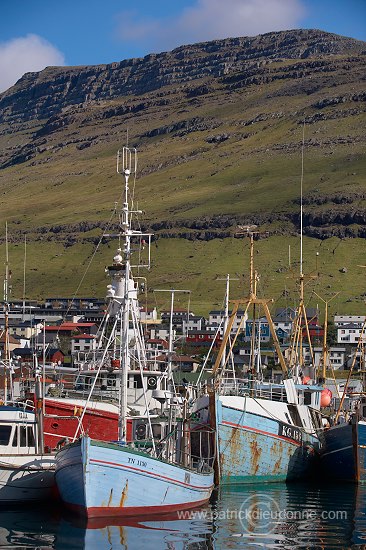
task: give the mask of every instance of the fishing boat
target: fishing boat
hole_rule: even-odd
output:
[[[46,500],[56,497],[55,472],[55,456],[44,451],[43,427],[43,404],[40,372],[36,371],[36,396],[37,405],[35,409],[32,402],[22,402],[13,400],[13,381],[12,377],[13,369],[12,360],[10,355],[8,323],[9,307],[8,299],[9,279],[9,272],[7,226],[6,227],[6,269],[4,281],[4,317],[5,321],[4,334],[4,353],[0,361],[0,370],[2,383],[0,393],[1,397],[0,412],[0,503],[17,503]]]
[[[94,439],[83,433],[79,438],[61,448],[56,455],[56,482],[62,499],[67,506],[87,517],[114,516],[134,516],[138,514],[158,514],[200,506],[209,499],[214,485],[212,431],[207,424],[197,423],[189,414],[188,394],[176,394],[169,371],[164,376],[165,388],[155,395],[162,408],[162,417],[159,430],[154,431],[145,390],[144,395],[146,410],[144,439],[137,438],[132,442],[127,442],[127,431],[129,410],[127,401],[128,377],[131,368],[138,368],[142,374],[146,363],[146,357],[137,299],[138,285],[133,276],[133,268],[148,264],[150,255],[148,250],[148,262],[132,263],[133,242],[140,242],[147,237],[150,243],[150,236],[132,229],[129,187],[129,177],[136,174],[137,162],[137,150],[125,147],[117,155],[117,172],[124,176],[123,204],[120,217],[120,229],[119,240],[123,245],[114,257],[113,262],[107,269],[112,281],[108,288],[108,311],[107,316],[111,323],[110,329],[104,328],[103,337],[106,341],[91,389],[91,395],[97,379],[107,357],[120,363],[120,399],[118,440],[109,442]]]
[[[38,441],[43,435],[39,430],[39,426],[37,422],[37,413],[29,409],[29,404],[14,403],[0,406],[0,503],[40,501],[49,501],[57,496],[55,481],[55,455],[45,453]]]
[[[289,370],[282,352],[268,306],[269,300],[258,298],[256,292],[257,273],[254,269],[253,259],[254,231],[248,227],[250,238],[250,293],[245,299],[231,301],[234,305],[227,323],[223,339],[212,370],[213,380],[212,388],[206,388],[206,394],[197,403],[203,408],[203,402],[209,409],[211,414],[215,419],[218,455],[216,466],[217,481],[223,484],[236,484],[258,482],[277,482],[303,479],[310,476],[315,465],[320,447],[319,431],[323,430],[321,409],[321,394],[323,387],[317,384],[310,385],[302,383],[298,368]],[[263,311],[270,330],[278,360],[282,370],[283,381],[278,384],[262,381],[258,360],[258,343],[260,339],[260,327],[254,316],[259,316]],[[234,370],[227,367],[235,344],[252,305],[253,315],[251,330],[251,361],[246,379],[237,377]],[[234,332],[233,329],[239,307],[244,307],[244,316]]]
[[[365,394],[366,380],[364,340],[366,332],[366,320],[361,331],[358,343],[348,375],[347,379],[340,393],[340,398],[333,398],[330,406],[329,423],[322,436],[321,469],[323,478],[332,481],[342,481],[356,483],[366,483],[366,398]],[[361,370],[362,380],[360,391],[352,391],[350,383],[358,355],[363,366]]]

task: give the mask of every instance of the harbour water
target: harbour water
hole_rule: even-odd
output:
[[[182,518],[168,517],[124,521],[113,519],[85,523],[59,506],[1,507],[0,512],[0,548],[74,549],[97,550],[130,550],[149,549],[184,550],[265,548],[276,549],[337,549],[366,549],[366,487],[343,484],[335,485],[282,483],[232,488],[222,488],[214,494],[210,504],[198,510],[182,514]]]

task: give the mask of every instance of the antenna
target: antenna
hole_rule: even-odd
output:
[[[303,126],[302,146],[301,161],[301,167],[300,190],[300,276],[303,277],[303,190],[304,168],[304,155],[305,133],[305,120]]]
[[[137,170],[137,148],[131,148],[124,146],[122,150],[117,150],[117,173],[124,176],[128,178],[132,174],[136,174]],[[122,169],[120,166],[122,163]]]

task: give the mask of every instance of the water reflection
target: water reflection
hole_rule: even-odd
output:
[[[341,484],[335,485],[270,484],[268,485],[239,487],[234,489],[222,488],[216,492],[210,505],[185,515],[185,519],[179,519],[174,515],[157,518],[123,521],[115,519],[85,522],[60,507],[46,507],[0,508],[0,548],[75,549],[99,550],[108,549],[137,550],[143,548],[174,550],[185,550],[261,548],[290,549],[313,548],[343,548],[366,549],[366,487]]]
[[[365,516],[366,506],[366,487],[345,484],[335,485],[272,484],[267,486],[240,487],[233,489],[221,489],[214,505],[216,517],[215,524],[221,546],[225,548],[280,548],[284,549],[319,548],[366,548],[366,520]]]

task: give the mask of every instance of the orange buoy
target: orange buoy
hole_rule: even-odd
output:
[[[309,376],[303,376],[302,379],[302,384],[307,385],[305,384],[310,384],[308,383],[312,380],[311,379]]]
[[[321,394],[321,398],[320,403],[321,407],[327,407],[330,405],[332,397],[332,392],[327,388],[326,388],[322,390]]]

